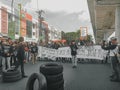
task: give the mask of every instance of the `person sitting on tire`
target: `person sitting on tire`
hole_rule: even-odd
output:
[[[11,57],[10,52],[10,46],[7,40],[4,40],[2,44],[2,52],[3,50],[2,55],[4,59],[5,60],[3,60],[5,64],[5,70],[10,69],[10,55]]]

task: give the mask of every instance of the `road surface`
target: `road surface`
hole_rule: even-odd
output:
[[[112,82],[109,80],[109,76],[111,71],[110,66],[109,64],[78,64],[78,67],[75,69],[73,69],[71,63],[62,63],[64,68],[64,72],[65,90],[120,90],[120,82]],[[32,65],[31,63],[25,64],[25,71],[28,76],[28,78],[24,78],[19,81],[11,83],[3,83],[0,79],[0,90],[25,90],[27,81],[30,75],[35,72],[38,73],[39,73],[39,68],[41,64],[45,63],[47,62],[39,61],[38,60],[37,64]]]

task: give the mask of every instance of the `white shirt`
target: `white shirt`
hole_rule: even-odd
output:
[[[115,49],[111,50],[110,51],[110,56],[115,56],[116,53],[117,55],[118,51],[118,45]]]

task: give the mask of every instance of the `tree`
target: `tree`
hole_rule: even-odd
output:
[[[92,35],[87,35],[87,41],[90,42],[93,40],[92,37]]]

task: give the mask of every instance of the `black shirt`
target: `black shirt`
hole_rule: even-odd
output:
[[[77,54],[77,50],[78,48],[76,44],[72,44],[71,46],[70,44],[71,51],[71,55],[76,55]]]

